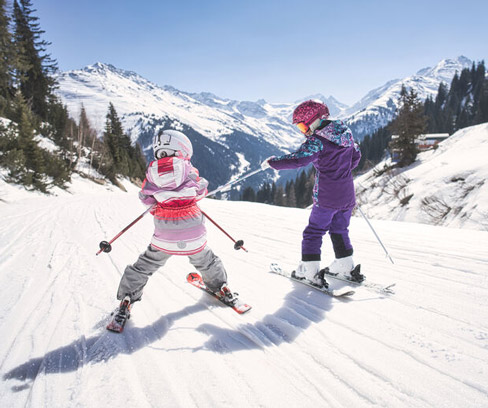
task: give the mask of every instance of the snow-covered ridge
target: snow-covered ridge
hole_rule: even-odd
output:
[[[356,187],[361,207],[371,218],[416,222],[483,230],[488,230],[488,160],[488,122],[460,130],[438,145],[437,149],[420,153],[415,163],[408,167],[384,172],[385,162],[381,163],[374,169],[356,179]]]
[[[76,117],[83,103],[88,115],[98,129],[102,129],[108,105],[111,101],[135,141],[138,136],[138,125],[153,117],[187,125],[213,141],[219,141],[223,135],[228,135],[235,131],[240,131],[258,138],[265,138],[273,144],[284,146],[295,146],[300,136],[299,132],[293,127],[288,118],[293,108],[292,104],[269,104],[264,101],[253,102],[245,101],[234,101],[220,98],[210,93],[197,94],[180,91],[170,86],[159,86],[143,78],[134,72],[118,69],[109,64],[96,63],[83,69],[65,72],[58,77],[59,85],[59,94],[71,113]]]
[[[271,104],[263,100],[253,101],[237,101],[219,97],[209,92],[193,93],[181,91],[169,85],[159,86],[133,72],[117,68],[110,64],[96,63],[82,69],[61,73],[59,77],[59,94],[73,116],[77,117],[83,103],[91,120],[99,130],[103,129],[104,121],[109,101],[114,104],[133,140],[137,139],[142,127],[155,118],[178,127],[178,124],[188,126],[211,140],[219,142],[228,135],[236,131],[245,133],[268,142],[285,150],[292,150],[301,140],[301,135],[291,123],[291,114],[296,105],[305,99],[316,99],[328,103],[332,116],[343,119],[350,125],[358,139],[382,126],[386,125],[394,116],[402,84],[414,89],[421,99],[436,95],[439,84],[443,82],[449,85],[455,73],[471,66],[473,61],[463,56],[453,59],[444,59],[433,67],[423,68],[413,75],[402,79],[395,79],[369,92],[360,101],[349,107],[336,100],[333,96],[325,97],[320,94],[311,95],[290,103]]]
[[[258,166],[265,157],[291,152],[303,141],[303,136],[291,122],[292,111],[304,99],[318,99],[328,104],[333,117],[341,118],[349,124],[357,140],[385,125],[394,117],[402,83],[416,90],[421,98],[435,95],[441,81],[449,83],[453,75],[472,63],[466,58],[460,57],[453,60],[443,60],[434,67],[420,70],[417,74],[402,80],[393,80],[372,91],[351,107],[342,104],[332,96],[326,97],[319,94],[311,95],[292,103],[271,104],[263,100],[253,101],[237,101],[219,97],[209,92],[193,93],[181,91],[171,86],[159,86],[131,71],[119,69],[109,64],[97,63],[83,69],[61,73],[58,78],[59,86],[58,93],[73,117],[78,118],[80,108],[84,106],[93,126],[102,132],[109,103],[113,103],[131,140],[140,142],[149,159],[152,135],[161,128],[173,128],[189,132],[198,146],[196,158],[200,161],[199,165],[206,174],[220,174],[222,178],[215,182],[221,184],[236,174],[237,169],[252,170]],[[266,176],[260,175],[245,182],[257,189]],[[214,151],[221,160],[210,160],[199,153]],[[288,174],[279,177],[292,177]]]
[[[464,56],[461,56],[455,59],[446,59],[439,62],[436,66],[424,68],[420,70],[414,75],[401,79],[396,79],[389,81],[382,86],[371,91],[357,103],[342,113],[342,117],[352,129],[354,134],[360,139],[367,134],[370,134],[379,128],[386,125],[394,118],[398,100],[401,92],[402,84],[408,88],[416,91],[420,99],[424,100],[428,97],[436,97],[440,83],[444,82],[448,87],[456,72],[459,73],[465,68],[471,68],[473,62]]]

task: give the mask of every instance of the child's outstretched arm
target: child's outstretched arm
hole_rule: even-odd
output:
[[[312,136],[307,138],[307,139],[296,152],[287,155],[271,158],[268,162],[271,167],[277,170],[288,169],[292,169],[306,166],[315,159],[323,148],[323,143],[317,138]]]

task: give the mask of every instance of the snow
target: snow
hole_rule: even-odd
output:
[[[244,239],[248,253],[233,250],[233,242],[208,222],[209,244],[222,259],[228,271],[230,285],[254,309],[241,316],[185,282],[185,275],[193,269],[185,257],[174,257],[149,280],[142,302],[136,304],[123,335],[104,330],[111,310],[116,306],[115,293],[124,268],[143,251],[153,233],[151,216],[143,218],[113,244],[112,252],[95,256],[100,240],[111,238],[145,210],[137,198],[137,188],[126,183],[127,193],[75,177],[70,191],[51,196],[16,191],[15,187],[0,183],[0,299],[0,376],[0,406],[5,407],[228,407],[488,407],[488,232],[391,221],[372,221],[375,228],[389,250],[396,264],[391,265],[363,219],[353,218],[350,230],[355,249],[355,260],[363,265],[363,273],[373,282],[388,284],[396,281],[396,293],[387,297],[360,287],[350,302],[333,298],[268,272],[269,262],[278,261],[285,268],[294,268],[299,260],[301,233],[309,215],[309,210],[275,207],[262,204],[204,199],[201,207],[236,239]],[[326,239],[323,249],[324,267],[332,260],[330,241]]]
[[[383,169],[387,162],[380,163],[377,167],[355,180],[358,195],[363,211],[370,217],[377,219],[387,219],[401,221],[436,223],[447,226],[477,229],[488,231],[488,182],[488,160],[488,122],[459,130],[447,139],[439,143],[437,149],[429,150],[419,154],[415,163],[408,167],[385,173],[380,177],[376,177],[375,173]],[[402,205],[400,201],[411,196],[407,204]],[[439,216],[446,211],[444,218]]]
[[[135,73],[116,68],[109,64],[97,63],[80,70],[75,70],[62,73],[58,78],[59,88],[57,92],[73,117],[78,118],[82,104],[92,124],[98,131],[102,131],[109,104],[113,103],[127,131],[135,142],[142,128],[151,118],[171,122],[173,128],[186,124],[211,140],[220,142],[224,135],[228,135],[237,130],[258,137],[266,137],[270,142],[279,146],[296,146],[301,137],[299,132],[288,119],[295,105],[290,104],[282,105],[263,102],[231,101],[219,98],[209,93],[193,94],[180,91],[170,86],[159,87]]]
[[[59,146],[58,146],[50,139],[42,135],[38,134],[34,137],[34,139],[37,143],[39,147],[52,153],[59,151]]]
[[[424,68],[420,70],[414,75],[404,78],[391,80],[382,86],[371,91],[357,103],[342,112],[340,116],[353,130],[356,138],[362,139],[367,134],[371,134],[379,128],[388,124],[395,116],[401,90],[403,86],[416,92],[420,100],[424,100],[428,97],[435,98],[437,94],[440,83],[443,82],[449,87],[456,71],[459,75],[464,68],[471,68],[473,62],[464,56],[460,56],[455,59],[445,59],[440,61],[436,66]]]

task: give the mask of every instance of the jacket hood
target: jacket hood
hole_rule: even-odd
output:
[[[339,146],[344,147],[349,147],[354,145],[354,139],[351,131],[346,124],[345,126],[344,121],[338,120],[333,121],[323,128],[315,131],[315,135],[322,137]]]

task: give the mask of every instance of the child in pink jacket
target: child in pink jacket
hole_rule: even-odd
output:
[[[153,207],[150,212],[154,217],[155,230],[149,246],[133,265],[127,266],[121,279],[116,298],[122,300],[128,296],[131,304],[140,300],[145,286],[150,276],[167,262],[172,255],[184,255],[189,257],[189,261],[200,273],[207,287],[214,292],[231,299],[236,298],[236,294],[232,293],[227,286],[227,275],[222,262],[207,245],[204,217],[197,203],[207,194],[208,181],[200,177],[198,171],[190,162],[193,151],[191,141],[182,133],[175,130],[164,130],[155,136],[153,142],[155,160],[149,164],[139,197],[144,204]]]

